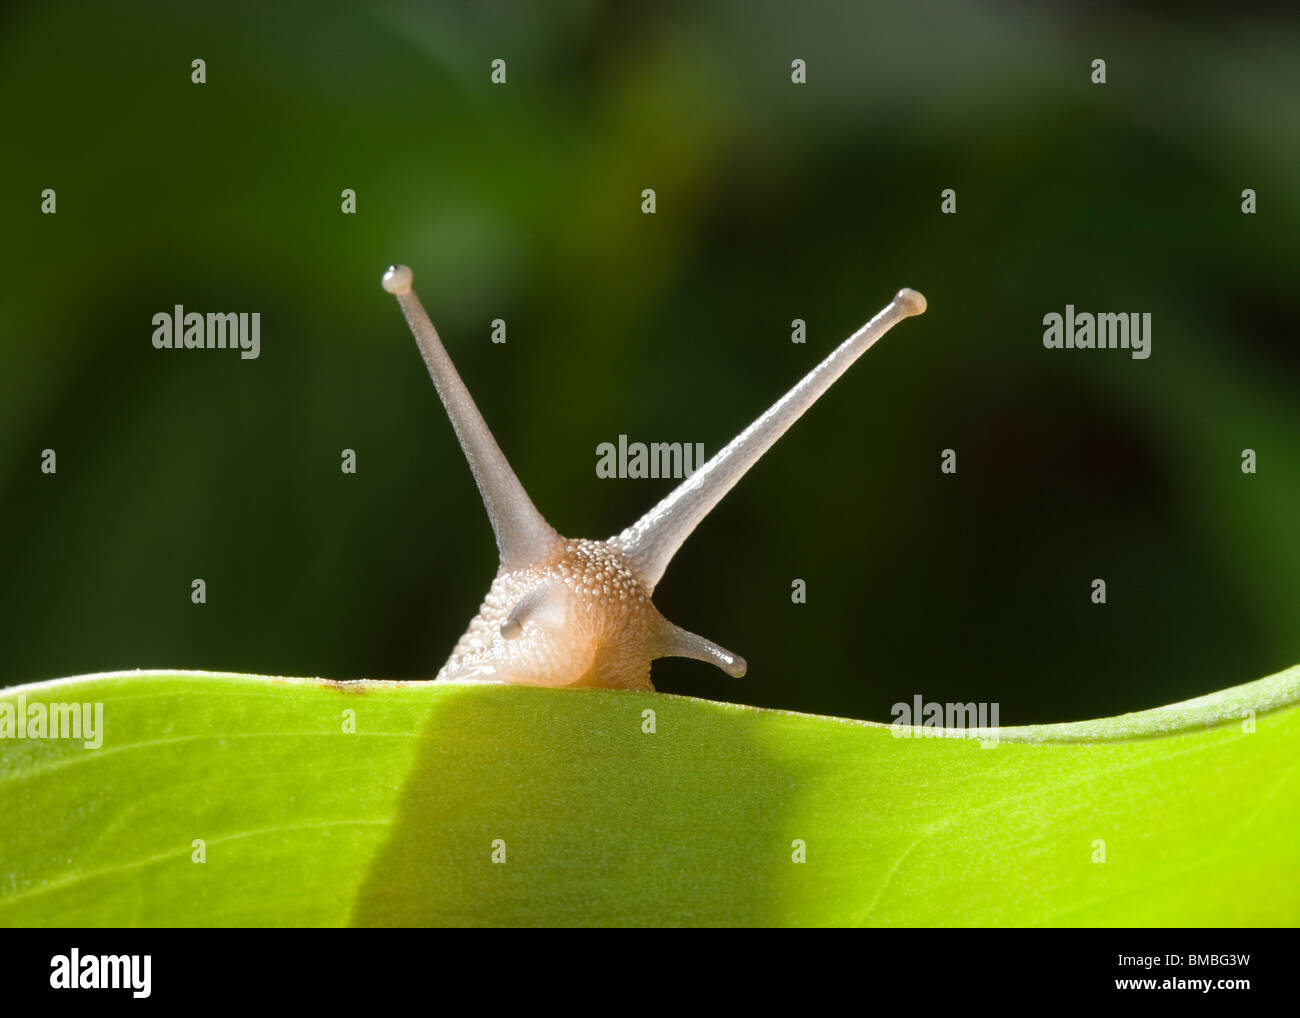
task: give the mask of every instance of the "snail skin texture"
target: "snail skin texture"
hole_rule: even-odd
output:
[[[857,358],[902,319],[925,312],[926,298],[912,289],[901,289],[884,309],[846,340],[770,408],[631,527],[606,540],[568,539],[558,534],[538,512],[507,461],[456,370],[414,289],[411,269],[399,265],[388,268],[381,283],[398,300],[470,466],[496,537],[501,565],[481,607],[436,677],[437,681],[483,681],[544,686],[652,690],[650,663],[658,657],[679,656],[710,662],[735,678],[745,675],[747,664],[741,657],[668,621],[655,607],[650,597],[674,555],[698,524],[751,467]]]

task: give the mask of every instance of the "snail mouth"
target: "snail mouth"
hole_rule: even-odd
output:
[[[616,672],[610,673],[595,665],[573,682],[564,688],[593,688],[634,691],[655,691],[650,678],[650,667],[648,661],[642,670],[621,669]]]

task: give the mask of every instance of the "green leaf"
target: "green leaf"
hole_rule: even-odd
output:
[[[1268,678],[1170,707],[1098,721],[997,730],[998,745],[986,749],[976,737],[897,738],[889,726],[654,694],[418,683],[343,683],[194,672],[133,672],[84,677],[8,689],[0,698],[0,725],[38,704],[103,704],[102,746],[90,750],[74,739],[0,738],[0,925],[447,924],[1294,925],[1300,918],[1300,802],[1295,779],[1300,722],[1300,666]],[[792,862],[797,838],[805,844],[806,863]],[[505,863],[493,863],[494,842],[504,843]],[[643,732],[645,711],[654,711],[654,734]]]

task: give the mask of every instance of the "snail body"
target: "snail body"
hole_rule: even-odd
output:
[[[736,678],[748,669],[742,657],[667,620],[652,603],[654,589],[681,544],[737,481],[858,357],[903,318],[925,312],[924,296],[906,288],[739,435],[633,525],[607,540],[567,539],[558,534],[538,512],[501,451],[449,357],[414,289],[411,269],[394,265],[383,275],[383,287],[398,300],[473,473],[497,540],[500,567],[481,607],[436,677],[437,681],[481,681],[545,686],[653,690],[649,668],[655,658],[677,656],[709,662]]]

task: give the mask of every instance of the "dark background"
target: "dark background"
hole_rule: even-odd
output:
[[[111,669],[161,667],[347,677],[432,677],[474,612],[495,571],[495,546],[469,472],[381,272],[405,261],[463,376],[537,506],[564,535],[608,537],[648,510],[672,482],[595,478],[595,446],[604,440],[701,441],[711,455],[905,284],[924,291],[931,307],[869,352],[742,482],[683,547],[655,596],[667,617],[748,657],[751,674],[739,682],[695,661],[658,661],[654,681],[665,691],[883,721],[898,699],[1000,701],[1003,724],[1075,719],[1149,707],[1257,678],[1300,661],[1300,419],[1296,240],[1300,217],[1300,29],[1293,14],[1220,4],[1175,15],[1091,4],[565,4],[9,5],[0,16],[0,216],[0,684]],[[180,302],[189,310],[262,312],[262,356],[153,350],[151,316]],[[1043,349],[1043,314],[1078,310],[1152,312],[1153,355]],[[958,450],[958,475],[939,474],[942,448]],[[493,58],[508,60],[508,84],[489,84]],[[1089,83],[1092,58],[1107,59],[1108,84]],[[342,448],[358,450],[359,473],[340,473]],[[808,581],[808,604],[790,604],[792,578]],[[341,189],[357,190],[358,214],[340,214]],[[790,84],[793,58],[808,61],[808,85]],[[807,345],[789,342],[793,317],[808,321]],[[208,581],[208,604],[190,603],[192,578]],[[644,187],[658,191],[657,215],[639,213]],[[490,344],[489,322],[507,320],[508,343]],[[1258,191],[1258,215],[1240,213],[1244,187]],[[939,214],[945,187],[957,189],[958,214]],[[1094,576],[1108,582],[1106,606],[1089,602]],[[1244,447],[1258,451],[1258,475],[1241,474]],[[58,474],[39,472],[45,447],[58,451]],[[39,212],[44,187],[57,189],[57,214]],[[207,84],[190,83],[193,58],[207,60]]]

